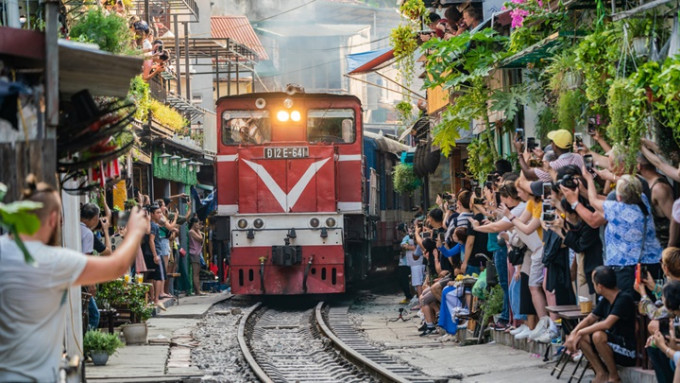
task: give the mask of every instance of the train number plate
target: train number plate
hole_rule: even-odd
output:
[[[264,159],[288,159],[305,158],[309,157],[309,147],[268,147],[264,149]]]

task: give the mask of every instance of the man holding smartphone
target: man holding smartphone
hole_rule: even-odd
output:
[[[528,165],[523,155],[524,150],[523,145],[523,141],[516,139],[514,143],[518,154],[520,167],[525,176],[529,180],[540,180],[544,182],[550,182],[553,178],[554,173],[564,166],[571,165],[576,165],[579,169],[583,167],[583,160],[580,155],[571,152],[572,146],[572,134],[568,131],[564,129],[560,129],[548,133],[547,137],[551,140],[552,147],[557,159],[553,161],[549,162],[549,170],[547,171],[540,168],[533,168]],[[532,152],[540,158],[543,158],[543,152],[538,148]],[[528,147],[525,151],[529,151]]]

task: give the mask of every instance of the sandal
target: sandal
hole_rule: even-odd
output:
[[[166,311],[167,310],[162,303],[159,303],[155,305],[155,306],[163,311]]]
[[[162,294],[158,297],[162,299],[167,299],[174,298],[174,296],[167,294]]]

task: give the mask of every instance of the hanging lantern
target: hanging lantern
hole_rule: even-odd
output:
[[[169,159],[172,156],[166,153],[164,153],[159,156],[163,165],[168,165]]]
[[[172,155],[174,156],[170,157],[170,161],[172,166],[176,166],[178,162],[182,157],[181,157],[177,155]]]
[[[188,164],[190,160],[186,158],[183,158],[179,160],[179,162],[182,168],[186,168],[187,166],[187,162]]]

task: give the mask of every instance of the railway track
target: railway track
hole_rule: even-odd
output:
[[[370,381],[426,383],[434,381],[401,362],[396,361],[368,343],[365,339],[357,333],[347,319],[347,307],[324,309],[324,303],[320,301],[314,309],[290,311],[269,308],[257,303],[248,309],[239,323],[238,338],[239,345],[246,360],[257,377],[263,382],[365,382]]]

